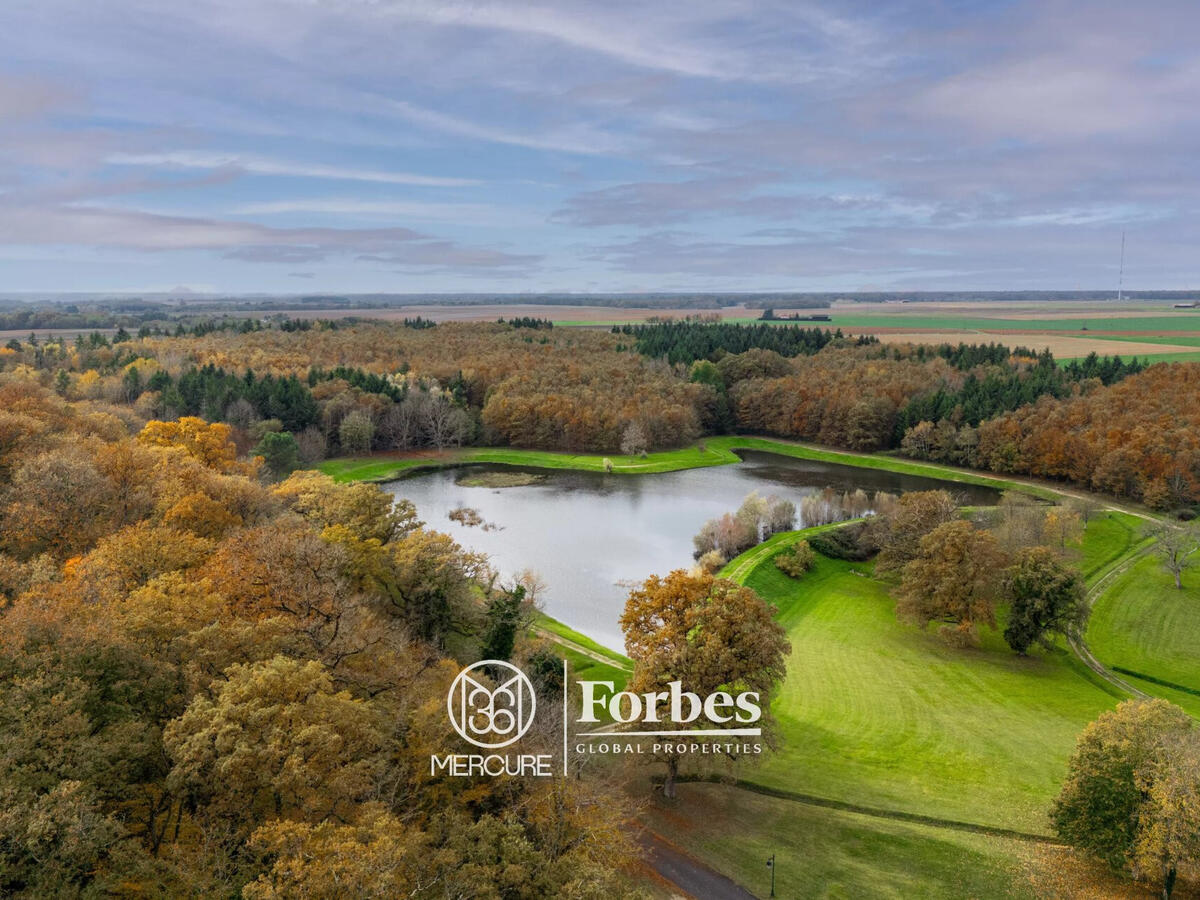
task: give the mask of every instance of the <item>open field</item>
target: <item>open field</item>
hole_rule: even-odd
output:
[[[1057,359],[1082,358],[1093,352],[1101,356],[1118,354],[1122,357],[1173,354],[1194,354],[1200,357],[1200,347],[1177,343],[1141,341],[1135,338],[1081,337],[1050,333],[1034,333],[1006,332],[1001,335],[991,334],[971,334],[960,332],[900,332],[896,333],[877,333],[877,337],[884,343],[947,343],[955,345],[961,342],[999,342],[1011,347],[1022,346],[1038,351],[1048,348]]]
[[[784,790],[983,825],[1047,834],[1046,810],[1057,791],[1078,731],[1117,700],[1116,692],[1062,648],[1022,658],[1010,652],[996,633],[985,632],[979,648],[960,649],[898,621],[887,588],[872,577],[872,566],[822,558],[801,580],[789,579],[774,566],[769,553],[743,580],[776,606],[792,643],[787,675],[774,708],[781,729],[782,749],[758,767],[741,773],[745,780]]]
[[[1063,847],[970,833],[802,804],[712,784],[681,784],[676,805],[651,804],[642,819],[685,851],[708,861],[762,899],[768,897],[770,877],[764,861],[775,853],[777,897],[860,898],[907,898],[998,900],[1005,898],[1148,900],[1159,895],[1153,890],[1118,879],[1103,867]],[[1180,900],[1199,896],[1195,885],[1178,884],[1174,896]]]

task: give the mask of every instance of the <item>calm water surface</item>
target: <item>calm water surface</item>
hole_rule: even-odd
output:
[[[612,648],[621,649],[624,643],[617,622],[631,583],[692,564],[692,538],[706,520],[736,509],[748,493],[774,494],[800,504],[801,497],[826,489],[900,492],[944,488],[963,497],[963,502],[978,505],[995,503],[999,493],[989,488],[744,450],[741,464],[644,475],[533,470],[546,477],[536,484],[506,488],[472,487],[455,484],[462,475],[514,468],[483,465],[424,473],[383,486],[396,496],[411,500],[428,526],[450,534],[465,547],[488,554],[496,568],[506,577],[529,567],[539,573],[547,587],[542,599],[547,613]],[[473,507],[494,530],[466,527],[448,519],[448,512],[459,507]]]

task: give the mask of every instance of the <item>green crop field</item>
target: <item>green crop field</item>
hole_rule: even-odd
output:
[[[996,634],[986,632],[980,648],[961,649],[897,621],[890,596],[867,565],[822,559],[798,582],[782,574],[767,555],[745,577],[744,581],[777,607],[792,643],[787,675],[774,708],[781,732],[781,750],[740,777],[770,787],[860,804],[1009,829],[1047,833],[1046,811],[1057,791],[1077,735],[1088,722],[1118,701],[1113,691],[1063,649],[1022,658],[1008,650]]]
[[[1123,674],[1137,673],[1149,677],[1131,682],[1144,691],[1171,700],[1195,715],[1200,715],[1200,571],[1184,572],[1184,590],[1176,590],[1172,577],[1153,554],[1147,554],[1117,576],[1095,602],[1086,638],[1094,654],[1107,666],[1120,668]],[[1178,690],[1156,682],[1164,682],[1189,690]]]

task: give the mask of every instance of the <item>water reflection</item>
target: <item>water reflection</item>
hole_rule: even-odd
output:
[[[629,583],[692,564],[692,537],[706,520],[735,509],[750,491],[782,496],[800,506],[803,497],[831,487],[837,491],[892,492],[945,488],[960,495],[965,504],[993,504],[999,496],[993,489],[745,450],[741,464],[660,474],[626,475],[535,470],[546,477],[534,484],[508,488],[474,487],[455,483],[465,472],[512,471],[511,467],[473,466],[468,469],[435,471],[385,485],[394,495],[411,499],[428,526],[447,532],[466,547],[488,554],[499,571],[508,576],[528,567],[538,572],[546,583],[545,608],[550,615],[618,650],[624,644],[617,624]],[[450,510],[471,507],[493,528],[468,527],[447,518]]]

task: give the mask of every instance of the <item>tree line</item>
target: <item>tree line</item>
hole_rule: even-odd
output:
[[[271,430],[292,434],[302,463],[333,454],[471,443],[624,454],[683,445],[707,433],[753,432],[860,450],[894,449],[914,457],[984,469],[1059,478],[1163,508],[1187,508],[1200,496],[1200,471],[1190,423],[1199,388],[1191,364],[1145,368],[1140,361],[1094,356],[1061,367],[1050,355],[994,345],[856,345],[827,331],[788,326],[745,326],[691,321],[646,323],[614,334],[591,330],[515,328],[508,324],[445,323],[417,329],[374,323],[238,331],[218,330],[111,340],[101,335],[66,341],[12,341],[0,350],[0,368],[29,367],[64,397],[130,403],[152,416],[192,414],[235,425],[239,447],[253,446]],[[636,333],[647,338],[647,356],[625,342]],[[759,341],[776,344],[795,356],[762,345],[734,351]]]

